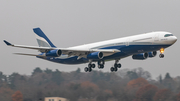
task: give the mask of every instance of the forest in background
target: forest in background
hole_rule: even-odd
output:
[[[22,75],[18,73],[13,73],[10,75],[6,75],[2,72],[0,72],[0,101],[44,101],[44,97],[63,97],[68,99],[71,101],[180,101],[180,76],[175,77],[171,77],[169,73],[165,73],[167,74],[163,76],[160,75],[156,80],[151,79],[151,74],[147,71],[143,70],[143,68],[127,69],[122,69],[115,73],[98,71],[93,71],[89,73],[82,72],[79,68],[75,71],[69,72],[62,72],[57,69],[54,71],[48,68],[43,70],[37,66],[33,71],[31,75]]]

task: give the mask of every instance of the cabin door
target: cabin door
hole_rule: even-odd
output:
[[[154,38],[154,42],[160,41],[159,40],[159,34],[156,33]]]
[[[129,46],[130,42],[130,39],[127,39],[126,42],[126,46]]]

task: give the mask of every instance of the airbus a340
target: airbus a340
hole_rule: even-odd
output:
[[[172,45],[177,41],[177,37],[172,34],[172,33],[161,31],[142,34],[128,37],[120,38],[104,41],[89,44],[72,47],[66,48],[57,48],[48,38],[42,31],[40,28],[34,28],[33,31],[35,32],[37,41],[39,45],[39,47],[35,46],[19,45],[12,44],[4,40],[5,43],[9,46],[17,47],[22,48],[33,49],[37,50],[41,52],[40,54],[32,54],[20,53],[16,53],[14,54],[24,55],[35,56],[38,58],[58,63],[67,64],[77,64],[88,63],[87,67],[84,68],[85,72],[91,72],[94,67],[95,69],[95,62],[97,62],[97,66],[99,69],[103,69],[106,61],[114,60],[115,61],[114,66],[109,69],[113,72],[114,72],[118,70],[118,68],[121,68],[121,64],[119,62],[120,59],[130,56],[134,59],[141,60],[146,60],[144,59],[155,57],[157,53],[157,51],[161,51],[160,52],[159,58],[164,58],[164,49],[167,48]]]

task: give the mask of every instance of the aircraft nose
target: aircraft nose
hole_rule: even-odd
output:
[[[171,39],[173,43],[173,44],[177,41],[177,37],[175,36],[174,35]]]
[[[177,40],[177,37],[175,36],[174,35],[173,39],[176,43]]]

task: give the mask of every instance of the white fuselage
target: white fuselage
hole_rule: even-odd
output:
[[[105,41],[97,42],[83,45],[71,47],[68,48],[71,49],[87,49],[98,48],[102,48],[103,46],[110,45],[114,45],[112,44],[116,45],[121,44],[128,46],[131,44],[129,43],[136,42],[142,43],[144,42],[148,42],[150,46],[151,45],[172,45],[177,39],[178,38],[174,36],[168,37],[164,37],[165,34],[172,34],[168,32],[150,32],[152,33],[148,33],[137,35],[121,38],[114,39]]]

